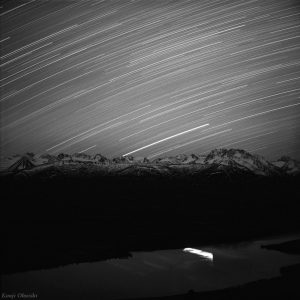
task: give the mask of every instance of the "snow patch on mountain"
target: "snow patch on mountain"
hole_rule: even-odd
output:
[[[176,156],[158,158],[152,161],[153,163],[160,164],[203,164],[204,162],[205,156],[202,156],[194,154],[188,154],[190,155],[184,154],[180,154]]]

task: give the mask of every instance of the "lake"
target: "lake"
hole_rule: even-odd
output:
[[[101,300],[142,297],[156,297],[188,293],[189,290],[200,291],[214,290],[242,284],[260,279],[269,278],[278,276],[280,267],[300,263],[300,255],[291,255],[272,250],[262,249],[260,245],[277,243],[300,238],[300,235],[289,236],[258,240],[250,242],[225,244],[212,246],[196,246],[186,245],[181,249],[162,250],[147,252],[132,252],[132,257],[121,259],[113,259],[99,262],[75,264],[53,269],[25,272],[2,276],[2,291],[9,293],[34,293],[38,295],[38,299],[90,299],[97,298]],[[188,247],[193,249],[184,249]]]

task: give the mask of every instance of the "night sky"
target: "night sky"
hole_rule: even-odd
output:
[[[92,154],[100,153],[108,157],[126,155],[156,157],[187,153],[204,154],[215,148],[239,148],[274,159],[286,154],[300,160],[300,1],[276,0],[256,0],[252,1],[228,0],[217,1],[207,0],[76,1],[40,0],[25,1],[10,0],[1,2],[1,83],[1,155],[27,152],[55,154],[81,152]]]

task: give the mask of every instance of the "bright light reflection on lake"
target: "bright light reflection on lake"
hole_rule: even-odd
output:
[[[207,259],[213,261],[213,254],[209,252],[207,252],[193,248],[184,248],[183,251],[186,252],[187,252],[198,255]]]

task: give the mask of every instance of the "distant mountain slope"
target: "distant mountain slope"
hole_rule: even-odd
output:
[[[46,154],[29,157],[36,166],[47,165],[52,165],[58,168],[61,166],[73,166],[68,169],[79,172],[82,165],[86,165],[85,172],[96,172],[102,168],[101,172],[107,172],[110,174],[142,176],[158,174],[163,175],[185,175],[189,174],[225,172],[227,174],[246,174],[260,176],[270,176],[295,175],[300,173],[300,163],[294,159],[284,156],[276,161],[270,162],[263,157],[258,155],[254,155],[244,150],[238,149],[214,149],[206,155],[188,154],[181,154],[174,156],[163,157],[155,159],[151,161],[147,158],[143,157],[123,156],[110,159],[100,154],[97,154],[93,156],[81,153],[76,153],[71,155],[62,153],[57,156]],[[16,155],[14,157],[4,158],[1,160],[2,170],[9,169],[10,165],[22,156]]]
[[[206,165],[217,164],[223,166],[228,166],[228,167],[240,169],[251,172],[257,175],[271,175],[276,174],[279,172],[278,168],[269,162],[261,156],[251,154],[243,150],[237,149],[215,149],[209,153],[206,157],[204,161]]]
[[[278,168],[283,172],[289,174],[298,174],[300,171],[300,163],[297,161],[287,156],[284,156],[282,157],[276,161],[272,162],[272,164]]]

